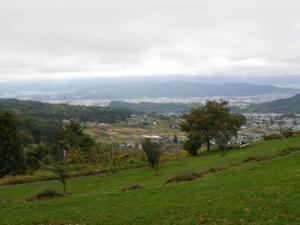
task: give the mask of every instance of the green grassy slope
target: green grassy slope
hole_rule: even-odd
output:
[[[47,188],[62,189],[57,182],[45,182],[3,187],[0,188],[0,224],[114,224],[251,224],[300,224],[300,153],[296,152],[289,155],[257,163],[241,163],[250,156],[268,156],[280,151],[285,151],[288,147],[299,146],[300,142],[299,137],[282,141],[278,140],[259,143],[247,149],[229,151],[226,156],[222,157],[220,152],[209,152],[195,158],[189,157],[181,160],[166,163],[161,167],[160,176],[155,176],[154,171],[149,168],[134,169],[101,176],[93,176],[70,179],[68,183],[68,189],[71,194],[65,197],[48,200],[29,202],[25,199]],[[167,179],[179,173],[190,171],[198,172],[217,166],[227,166],[232,164],[236,165],[222,172],[188,182],[164,184]],[[120,189],[133,184],[143,185],[145,189],[123,192]]]

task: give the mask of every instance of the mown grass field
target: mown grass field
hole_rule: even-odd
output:
[[[25,201],[30,197],[45,189],[61,190],[61,186],[56,181],[23,184],[21,185],[0,187],[0,224],[109,224],[113,225],[124,224],[180,224],[184,225],[192,224],[300,224],[300,152],[294,152],[290,154],[259,162],[243,163],[248,157],[270,156],[300,145],[300,138],[291,138],[291,139],[262,142],[248,148],[228,151],[225,157],[218,151],[207,152],[197,157],[187,157],[180,160],[168,162],[161,166],[159,176],[150,168],[141,168],[111,173],[101,176],[91,176],[68,179],[67,190],[70,194],[64,197],[49,200],[31,201]],[[230,168],[220,172],[187,182],[165,184],[166,180],[182,173],[197,172],[220,166],[226,166]],[[139,184],[145,188],[124,192],[121,189],[134,184]]]

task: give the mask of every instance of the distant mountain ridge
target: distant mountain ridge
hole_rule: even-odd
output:
[[[201,103],[191,103],[187,104],[181,103],[157,103],[149,102],[131,103],[120,101],[112,101],[108,106],[108,107],[113,108],[121,108],[126,109],[137,112],[150,113],[185,113],[189,112],[192,108],[195,108],[203,106]]]
[[[300,92],[300,76],[291,76],[287,75],[277,76],[250,76],[216,75],[212,76],[180,74],[166,75],[160,75],[138,76],[130,76],[108,77],[101,76],[90,78],[51,80],[4,81],[0,82],[0,96],[3,98],[13,98],[44,101],[62,101],[88,99],[94,100],[98,99],[119,100],[139,98],[162,98],[160,97],[175,98],[204,97],[217,96],[236,96],[263,95],[272,93],[277,94],[295,94]]]
[[[300,94],[298,94],[289,98],[281,99],[263,103],[251,105],[245,109],[245,112],[249,112],[266,113],[300,113]]]
[[[296,90],[288,88],[281,88],[270,85],[257,85],[245,83],[210,84],[206,83],[198,83],[178,81],[174,81],[170,82],[137,82],[117,84],[118,85],[108,84],[100,85],[83,89],[71,94],[80,99],[109,99],[113,100],[122,99],[151,98],[160,98],[164,97],[169,98],[186,98],[195,97],[218,96],[246,96],[261,95],[275,93],[277,94],[282,93],[296,93]]]

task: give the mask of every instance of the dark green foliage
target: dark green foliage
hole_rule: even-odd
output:
[[[183,145],[184,150],[185,150],[191,154],[191,155],[195,156],[197,155],[197,151],[201,148],[202,144],[202,141],[201,136],[198,135],[194,133],[190,133],[188,136],[188,140],[185,141]]]
[[[231,136],[230,132],[228,131],[224,131],[222,132],[218,132],[216,135],[216,143],[219,147],[219,149],[224,150],[225,150],[225,149],[227,145],[229,140],[230,140]]]
[[[179,142],[177,135],[175,134],[173,138],[173,142],[174,144],[178,144]]]
[[[16,111],[18,115],[21,115],[26,118],[39,118],[48,119],[54,121],[61,121],[67,119],[77,118],[81,121],[93,121],[100,122],[113,123],[117,122],[121,120],[126,120],[130,115],[130,111],[122,109],[115,109],[104,107],[99,107],[79,106],[63,104],[52,104],[33,101],[25,101],[13,99],[0,99],[0,109],[10,109]]]
[[[7,111],[0,111],[0,177],[10,174],[18,174],[24,172],[24,162],[23,151],[21,147],[21,143],[18,136],[17,119],[15,115],[11,112]]]
[[[81,126],[80,122],[75,120],[71,120],[69,124],[65,126],[60,142],[61,148],[67,151],[70,151],[76,149],[80,149],[80,151],[87,153],[95,143],[93,139],[88,135],[84,133],[83,132],[84,128]]]
[[[152,140],[147,139],[143,141],[142,144],[143,151],[145,152],[147,159],[151,167],[158,167],[159,163],[159,159],[160,159],[162,153],[161,148],[161,143],[155,142],[150,141]]]
[[[41,142],[52,143],[58,140],[61,132],[63,120],[70,120],[76,118],[83,122],[87,121],[91,121],[109,123],[117,123],[126,120],[131,114],[129,110],[103,107],[96,107],[78,106],[63,104],[52,104],[33,101],[25,101],[13,99],[0,99],[0,109],[11,110],[15,112],[20,121],[20,126],[25,129],[30,130],[36,142]]]
[[[24,152],[25,154],[25,158],[27,169],[31,171],[37,170],[40,166],[40,159],[41,161],[40,152],[37,150],[39,149],[34,147],[36,146],[31,146],[27,148],[26,148]]]
[[[36,143],[52,143],[57,141],[59,137],[58,135],[62,132],[62,126],[61,122],[47,118],[41,118],[37,117],[37,118],[33,117],[28,118],[20,117],[20,119],[22,122],[22,127],[29,130],[32,134]]]
[[[295,135],[297,133],[295,132],[290,130],[286,130],[282,132],[282,134],[285,138],[289,138]]]
[[[300,133],[299,131],[285,130],[284,130],[280,133],[276,133],[272,134],[264,135],[264,140],[273,140],[277,139],[290,138],[294,136],[298,136]]]
[[[34,143],[34,139],[32,134],[29,130],[25,129],[21,129],[20,131],[19,129],[18,136],[20,141],[23,146],[26,146]]]
[[[271,140],[282,139],[282,135],[278,134],[270,134],[268,135],[264,135],[264,140]]]
[[[25,148],[24,149],[25,162],[26,168],[27,170],[32,171],[39,169],[42,164],[42,162],[46,163],[50,163],[46,161],[48,160],[44,158],[47,156],[52,154],[50,153],[47,145],[43,144],[35,144],[33,145],[28,146]]]
[[[227,110],[225,107],[227,106],[227,102],[223,101],[219,102],[213,101],[207,101],[206,105],[202,108],[194,109],[188,114],[184,116],[185,122],[181,124],[181,129],[189,134],[192,133],[201,137],[204,143],[205,142],[207,146],[207,150],[210,150],[210,145],[211,140],[215,137],[219,129],[221,124],[224,119],[224,115],[226,114]]]
[[[96,145],[92,146],[89,151],[87,157],[88,161],[91,163],[99,163],[105,166],[109,165],[112,158],[112,146],[111,144],[101,143],[96,143]]]
[[[217,133],[216,134],[215,139],[217,144],[222,151],[223,149],[223,154],[225,154],[224,150],[226,149],[228,143],[233,136],[236,136],[238,131],[242,125],[246,122],[246,118],[243,115],[239,114],[230,114],[230,112],[228,111],[223,115],[223,119],[222,124],[221,123]]]
[[[193,137],[197,136],[204,144],[205,142],[208,150],[210,150],[211,140],[215,139],[219,145],[220,149],[224,149],[231,137],[236,134],[239,129],[246,121],[245,117],[241,115],[237,114],[231,114],[228,106],[228,102],[220,100],[222,101],[207,101],[206,105],[202,108],[194,109],[188,114],[183,117],[186,120],[181,125],[182,130],[188,133],[189,141],[197,141]],[[193,146],[190,142],[187,146]]]

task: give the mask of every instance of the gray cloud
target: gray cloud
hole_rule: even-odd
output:
[[[300,55],[300,15],[297,11],[300,7],[300,2],[296,0],[187,0],[81,0],[0,0],[0,79],[50,78],[92,76],[99,75],[120,75],[176,73],[227,74],[300,74],[300,66],[298,62]]]

